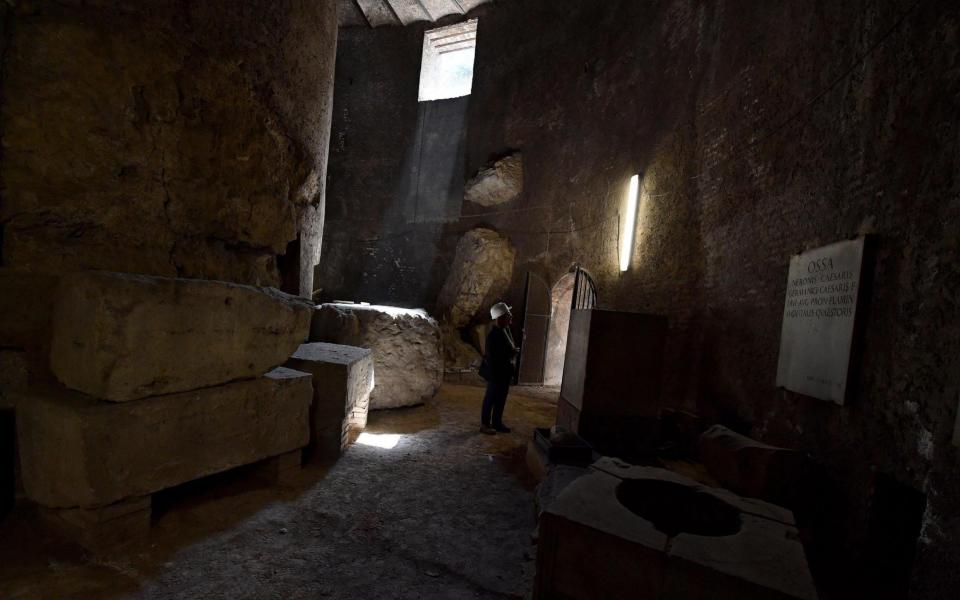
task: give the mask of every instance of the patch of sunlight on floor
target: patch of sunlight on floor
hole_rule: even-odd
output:
[[[401,434],[375,434],[366,432],[362,432],[357,438],[356,443],[364,445],[376,447],[384,449],[393,449],[398,443],[401,437]]]

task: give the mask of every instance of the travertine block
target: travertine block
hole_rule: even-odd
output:
[[[374,369],[372,351],[368,349],[329,343],[310,343],[301,345],[286,363],[287,367],[308,373],[313,376],[313,403],[311,407],[311,443],[317,456],[325,459],[336,458],[347,444],[352,431],[362,430],[366,426],[370,397],[374,384]]]
[[[110,401],[123,401],[217,385],[239,379],[257,377],[276,366],[281,365],[307,336],[313,306],[305,300],[274,290],[214,281],[177,279],[105,272],[84,272],[64,276],[53,318],[51,367],[57,378],[70,388]]]
[[[60,508],[77,507],[89,508],[110,504],[129,497],[145,495],[204,476],[296,450],[305,446],[309,439],[308,414],[312,391],[309,374],[278,367],[263,377],[183,393],[166,395],[125,403],[109,403],[60,388],[54,391],[38,392],[26,402],[20,402],[17,421],[24,484],[27,496],[43,506]]]
[[[574,480],[547,506],[540,519],[535,598],[575,597],[684,599],[691,598],[796,600],[814,600],[817,596],[791,511],[761,501],[741,498],[723,489],[709,488],[664,469],[631,466],[605,457],[593,465],[590,473]]]
[[[310,342],[328,342],[372,349],[376,380],[370,401],[370,409],[392,408],[420,404],[434,395],[442,384],[443,370],[439,324],[422,310],[380,306],[345,304],[324,304],[316,308],[311,327]]]

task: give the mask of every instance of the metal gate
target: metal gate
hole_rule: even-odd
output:
[[[521,326],[521,342],[517,382],[521,384],[543,385],[547,339],[551,315],[551,304],[550,289],[546,282],[536,274],[527,272]]]
[[[596,289],[592,278],[588,272],[582,268],[579,264],[575,264],[571,270],[575,274],[575,278],[571,303],[571,310],[584,309],[590,309],[596,307]]]

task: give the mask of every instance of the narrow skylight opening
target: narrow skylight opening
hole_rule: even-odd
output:
[[[426,31],[424,35],[423,51],[420,78],[419,101],[441,100],[466,96],[471,94],[477,33],[477,19],[472,19],[462,23]]]

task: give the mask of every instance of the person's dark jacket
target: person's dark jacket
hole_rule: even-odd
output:
[[[485,346],[485,355],[479,373],[486,381],[508,384],[512,381],[514,373],[514,359],[518,351],[508,336],[505,329],[498,326],[493,326],[487,336]]]

